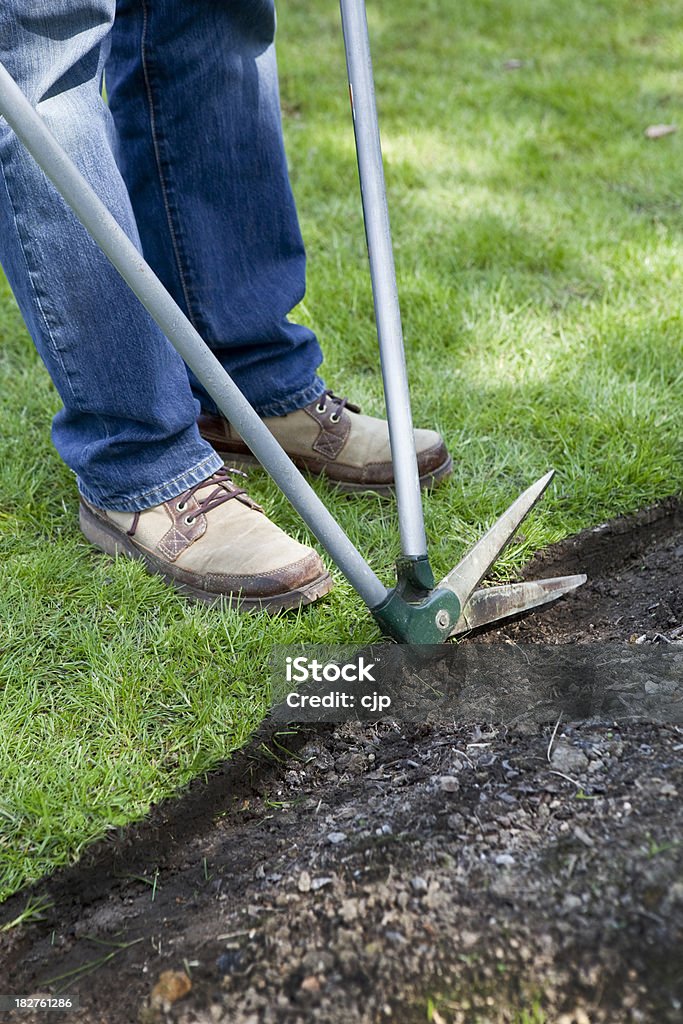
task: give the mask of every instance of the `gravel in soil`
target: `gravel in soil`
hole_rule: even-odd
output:
[[[677,726],[592,720],[529,726],[494,723],[414,725],[384,724],[305,727],[285,737],[263,728],[250,745],[205,781],[197,781],[178,799],[154,808],[148,818],[92,846],[78,864],[42,882],[28,895],[47,904],[41,918],[0,935],[0,987],[5,993],[78,995],[81,1007],[59,1019],[94,1022],[276,1024],[434,1023],[677,1024],[683,1019],[683,731]],[[590,583],[561,603],[491,634],[496,641],[683,643],[683,507],[674,501],[579,535],[545,552],[529,569],[529,576],[588,570]],[[0,927],[26,907],[26,891],[3,906]]]

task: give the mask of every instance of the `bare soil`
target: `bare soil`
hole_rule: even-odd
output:
[[[642,721],[625,725],[595,720],[544,726],[351,724],[304,727],[283,737],[266,724],[246,749],[179,798],[154,808],[145,820],[96,843],[75,866],[47,878],[28,895],[51,903],[39,919],[0,935],[0,992],[78,995],[81,1008],[56,1018],[92,1022],[223,1022],[233,1024],[414,1024],[431,1020],[435,1024],[594,1024],[679,1024],[683,1015],[683,728]],[[550,643],[602,641],[681,644],[683,640],[683,506],[675,500],[569,539],[538,556],[529,576],[588,571],[590,583],[557,605],[494,632],[493,639]],[[26,891],[8,901],[0,913],[0,927],[25,909]],[[25,1012],[2,1019],[45,1020]]]

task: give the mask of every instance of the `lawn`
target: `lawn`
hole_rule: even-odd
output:
[[[683,491],[683,314],[683,130],[652,142],[643,133],[649,124],[681,121],[683,25],[679,4],[580,0],[561,5],[545,0],[431,0],[404,6],[372,0],[369,15],[415,422],[442,429],[455,459],[452,481],[427,499],[427,526],[435,571],[440,575],[525,486],[554,465],[557,479],[499,569],[503,576],[517,569],[537,549],[579,529]],[[0,898],[77,855],[89,841],[135,817],[247,741],[268,707],[268,654],[276,642],[364,642],[378,635],[361,602],[338,573],[334,594],[306,612],[274,619],[188,605],[135,564],[111,560],[89,548],[77,527],[75,485],[50,445],[49,424],[59,403],[3,280],[0,286],[0,680]],[[279,10],[279,57],[287,149],[309,257],[309,293],[295,315],[318,331],[326,353],[325,380],[371,412],[382,412],[382,399],[338,10],[323,0],[283,0]],[[317,483],[316,488],[382,578],[389,582],[398,547],[394,504],[375,497],[346,499]],[[279,524],[302,538],[307,531],[264,473],[253,472],[249,488]]]

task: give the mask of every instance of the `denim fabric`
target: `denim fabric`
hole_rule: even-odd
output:
[[[314,401],[325,389],[316,372],[322,358],[315,335],[286,316],[304,294],[305,258],[283,150],[274,46],[275,14],[270,0],[92,0],[4,0],[0,7],[0,57],[72,158],[260,414],[281,415]],[[30,332],[64,404],[53,423],[52,439],[88,501],[106,509],[135,510],[167,500],[213,472],[223,463],[195,428],[199,406],[214,412],[216,408],[163,335],[5,125],[0,123],[0,259]],[[109,105],[100,96],[104,71]]]

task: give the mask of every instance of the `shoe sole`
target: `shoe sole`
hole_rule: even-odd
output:
[[[127,537],[95,516],[88,508],[81,504],[79,508],[79,522],[82,533],[94,546],[113,557],[121,555],[143,562],[150,573],[161,577],[187,599],[214,605],[222,601],[241,611],[266,611],[272,614],[282,610],[292,610],[309,605],[330,592],[334,583],[328,572],[302,587],[262,598],[243,596],[241,592],[221,593],[204,590],[176,578],[166,570],[163,563],[148,552],[139,548]]]
[[[392,496],[395,492],[395,486],[391,484],[377,484],[361,483],[357,484],[347,481],[338,480],[332,477],[324,470],[319,472],[308,469],[305,465],[298,463],[296,459],[292,459],[297,468],[315,478],[324,479],[326,483],[340,492],[351,493],[368,493],[384,496]],[[442,481],[452,473],[453,466],[452,457],[448,456],[440,466],[419,478],[421,489],[426,490],[433,487]],[[228,468],[233,467],[237,469],[257,467],[263,468],[257,459],[253,456],[244,454],[234,455],[216,449]]]

